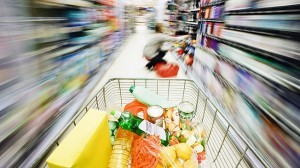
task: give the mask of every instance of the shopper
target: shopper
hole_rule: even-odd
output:
[[[191,36],[189,35],[187,35],[178,37],[174,37],[163,34],[164,30],[164,26],[160,23],[157,23],[155,27],[155,32],[156,32],[146,45],[143,52],[144,56],[149,62],[146,66],[149,70],[153,69],[154,66],[158,63],[163,62],[161,63],[166,63],[166,62],[163,58],[165,55],[167,51],[168,50],[164,50],[160,47],[162,47],[164,42],[173,42],[182,40],[187,39]]]

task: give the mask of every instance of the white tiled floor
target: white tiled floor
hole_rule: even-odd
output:
[[[127,39],[123,45],[121,49],[120,54],[107,71],[91,95],[98,91],[109,79],[114,78],[159,78],[154,71],[148,71],[145,67],[147,60],[143,56],[142,52],[145,45],[148,39],[151,38],[152,32],[148,30],[146,26],[142,25],[138,25],[136,28],[136,33],[131,34]],[[163,58],[170,62],[177,62],[170,52]],[[176,78],[184,79],[188,78],[182,70],[180,69]]]

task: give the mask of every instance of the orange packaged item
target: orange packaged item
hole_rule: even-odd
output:
[[[147,110],[148,108],[147,106],[136,100],[135,100],[130,103],[129,103],[125,106],[124,111],[128,111],[132,113],[132,114],[141,118],[145,120],[148,120]]]
[[[132,168],[154,168],[157,166],[159,157],[160,149],[161,147],[160,138],[157,136],[150,135],[146,137],[139,137],[133,141],[131,155],[132,153]]]

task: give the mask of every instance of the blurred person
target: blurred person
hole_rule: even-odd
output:
[[[158,63],[167,63],[163,58],[167,52],[169,50],[166,50],[162,49],[163,44],[166,42],[173,42],[180,41],[186,39],[187,39],[191,36],[189,35],[182,36],[176,37],[174,37],[163,34],[164,30],[164,28],[163,24],[159,23],[157,23],[155,27],[155,33],[152,38],[148,41],[144,48],[143,53],[144,57],[150,62],[145,66],[149,69],[147,70],[152,70],[154,66]]]

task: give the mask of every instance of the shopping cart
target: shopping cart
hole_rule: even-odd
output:
[[[71,124],[75,125],[80,119],[89,109],[94,108],[100,110],[106,110],[112,107],[123,106],[135,99],[129,91],[130,86],[135,85],[142,86],[169,100],[170,102],[178,104],[183,101],[189,101],[195,105],[196,114],[193,120],[202,123],[207,132],[207,140],[206,145],[207,161],[211,167],[229,167],[227,168],[236,167],[268,167],[266,161],[256,153],[256,149],[251,146],[241,135],[237,130],[221,112],[216,107],[192,80],[170,79],[130,79],[110,79],[91,100],[73,119],[70,123]]]

